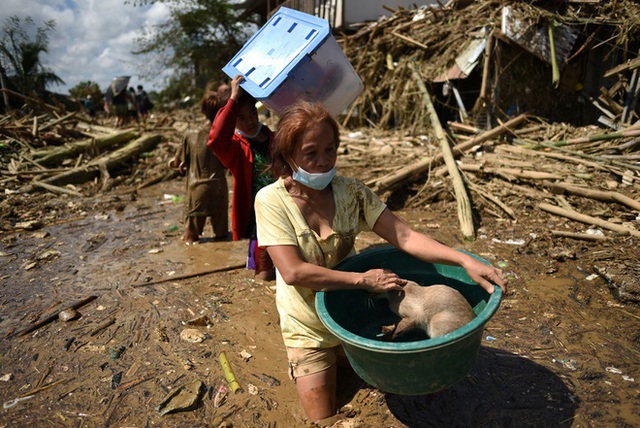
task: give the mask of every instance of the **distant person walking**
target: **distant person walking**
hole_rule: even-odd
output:
[[[144,89],[142,85],[137,85],[136,99],[138,106],[139,113],[142,120],[146,120],[148,117],[150,112],[153,107],[153,104],[149,98],[148,94]]]
[[[130,86],[128,96],[126,101],[127,103],[127,123],[134,121],[137,125],[139,122],[139,111],[138,104],[136,98],[136,93],[134,88]]]
[[[121,76],[113,79],[108,88],[105,94],[105,110],[110,114],[116,116],[115,125],[117,127],[121,127],[127,124],[127,100],[129,97],[129,93],[127,90],[127,86],[131,76]]]

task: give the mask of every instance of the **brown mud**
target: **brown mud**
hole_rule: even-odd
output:
[[[306,426],[293,383],[288,379],[284,349],[280,338],[273,283],[255,282],[250,271],[236,267],[244,262],[247,242],[214,242],[208,225],[202,243],[190,247],[181,244],[181,204],[164,195],[183,195],[182,179],[163,182],[134,193],[106,193],[84,198],[81,202],[62,196],[39,196],[44,217],[73,209],[72,204],[81,204],[83,208],[44,228],[3,233],[0,237],[0,403],[0,427],[148,427],[204,427],[208,426],[279,427]],[[416,228],[451,246],[470,251],[508,270],[512,285],[497,314],[488,322],[475,368],[463,381],[439,393],[422,396],[399,396],[378,391],[348,372],[342,377],[341,402],[347,418],[333,425],[337,427],[526,426],[627,427],[640,425],[640,311],[637,305],[616,300],[603,276],[593,275],[592,254],[610,251],[612,245],[629,260],[639,260],[640,251],[631,238],[618,237],[613,241],[590,243],[566,240],[565,249],[576,256],[553,258],[547,231],[550,220],[532,213],[520,223],[487,216],[474,243],[461,241],[454,202],[441,201],[415,208],[398,209],[397,214]],[[198,379],[206,389],[194,409],[161,416],[156,408],[169,393]],[[226,382],[217,356],[224,350],[242,388],[215,407],[216,390]],[[25,335],[21,332],[70,305],[93,295],[96,299],[77,309],[81,316],[69,322],[54,320]],[[179,334],[190,327],[207,334],[201,343],[185,342]],[[376,236],[366,233],[357,240],[359,250],[382,244]],[[206,315],[209,326],[190,326],[187,322]],[[179,279],[202,271],[206,274]],[[358,176],[355,170],[341,173]],[[224,272],[207,272],[232,267]]]

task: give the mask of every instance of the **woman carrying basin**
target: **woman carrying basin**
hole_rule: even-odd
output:
[[[395,216],[373,192],[357,179],[336,176],[335,168],[339,143],[339,132],[337,122],[320,104],[301,102],[287,109],[281,116],[273,145],[271,169],[278,180],[257,192],[255,206],[258,241],[268,252],[276,267],[276,301],[289,362],[290,375],[295,380],[301,404],[310,422],[314,422],[330,417],[336,413],[336,361],[341,352],[339,340],[324,327],[315,311],[315,292],[348,289],[363,289],[376,294],[400,289],[408,282],[388,270],[374,269],[361,273],[332,270],[335,265],[354,253],[355,237],[362,231],[371,230],[399,249],[427,262],[462,266],[471,279],[491,293],[495,283],[505,291],[508,281],[502,271],[415,231]]]

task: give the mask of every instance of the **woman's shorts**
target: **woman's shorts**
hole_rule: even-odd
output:
[[[330,348],[297,348],[287,347],[287,352],[289,368],[289,377],[294,380],[299,377],[311,375],[325,370],[336,363],[339,357],[346,357],[343,347],[341,346]]]

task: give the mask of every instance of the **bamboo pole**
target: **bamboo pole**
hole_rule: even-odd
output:
[[[581,240],[590,241],[605,241],[609,239],[604,236],[585,234],[587,233],[576,233],[564,231],[552,230],[551,232],[553,236],[563,237]]]
[[[566,140],[562,140],[553,142],[552,141],[539,143],[544,146],[549,145],[559,147],[583,143],[598,141],[603,141],[621,138],[640,136],[640,129],[628,129],[618,132],[603,134],[598,134]]]
[[[620,193],[611,191],[603,191],[575,186],[562,183],[555,183],[547,181],[543,181],[543,185],[550,188],[553,191],[561,193],[567,193],[585,197],[605,202],[616,202],[636,210],[640,211],[640,201],[637,201]]]
[[[374,190],[379,192],[389,189],[397,184],[417,175],[421,174],[442,163],[444,159],[441,152],[432,157],[402,168],[377,180],[372,183],[369,183]],[[452,150],[454,155],[458,155],[471,148],[485,141],[492,139],[517,126],[521,123],[526,120],[527,116],[523,114],[512,119],[497,127],[478,135],[474,138],[454,146]]]
[[[450,175],[456,196],[458,217],[460,223],[461,231],[465,240],[472,240],[476,237],[473,222],[473,213],[469,197],[462,177],[457,167],[453,153],[441,124],[427,88],[418,72],[416,64],[412,62],[411,65],[413,76],[420,90],[423,94],[423,102],[427,108],[432,126],[439,142],[442,154]]]
[[[70,113],[50,122],[48,122],[37,128],[37,132],[41,132],[49,128],[65,121],[71,118],[76,115],[77,112],[72,112]]]
[[[543,210],[551,213],[557,215],[564,217],[587,224],[594,225],[626,235],[640,237],[640,231],[632,229],[594,217],[565,209],[546,203],[541,203],[537,206]]]
[[[229,385],[234,393],[242,389],[240,385],[224,351],[219,354],[219,361],[222,368],[225,378],[229,384]]]

